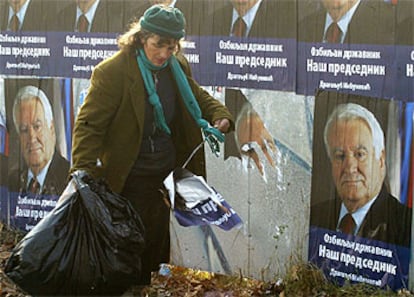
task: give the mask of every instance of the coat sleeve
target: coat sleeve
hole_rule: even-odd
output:
[[[80,109],[75,123],[73,132],[72,159],[73,164],[71,168],[70,174],[76,170],[84,170],[95,177],[99,177],[99,161],[101,157],[101,151],[108,128],[118,109],[122,96],[122,78],[121,67],[113,67],[111,59],[99,65],[93,71],[87,95],[83,104]]]

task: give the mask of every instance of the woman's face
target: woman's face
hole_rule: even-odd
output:
[[[172,39],[174,38],[168,39],[162,38],[158,35],[153,35],[145,40],[141,40],[143,44],[143,48],[147,58],[153,65],[157,66],[161,66],[177,51],[178,40]]]

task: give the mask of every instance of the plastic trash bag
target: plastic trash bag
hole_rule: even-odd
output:
[[[221,194],[217,192],[214,188],[209,186],[202,176],[198,176],[184,168],[176,168],[170,173],[164,181],[164,185],[168,192],[169,203],[179,224],[183,226],[207,225],[208,224],[215,225],[225,230],[229,230],[242,224],[242,220],[224,199]]]
[[[78,171],[73,174],[71,179],[55,208],[34,227],[16,246],[6,263],[5,272],[16,284],[31,295],[68,296],[97,296],[120,295],[132,285],[136,284],[141,272],[141,260],[140,255],[144,246],[144,227],[138,214],[126,199],[110,191],[103,182],[97,182],[87,177],[82,171]]]

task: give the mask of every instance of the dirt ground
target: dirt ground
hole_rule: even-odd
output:
[[[167,265],[167,275],[154,274],[152,279],[151,286],[142,288],[132,287],[121,296],[124,297],[133,297],[138,296],[159,297],[163,296],[190,297],[194,296],[207,297],[227,297],[272,296],[279,296],[271,293],[277,293],[277,289],[262,282],[237,276],[226,276],[169,265]],[[21,297],[30,296],[18,287],[4,272],[5,265],[12,252],[14,246],[23,238],[24,234],[17,230],[11,230],[0,223],[0,297]]]
[[[274,282],[265,282],[236,275],[231,276],[222,275],[175,266],[167,265],[167,271],[165,275],[154,273],[150,286],[142,288],[132,287],[120,297],[134,297],[138,296],[153,297],[260,297],[354,297],[362,297],[373,296],[380,297],[393,296],[414,297],[412,293],[407,290],[396,292],[388,291],[363,285],[347,285],[339,288],[327,281],[321,272],[307,263],[301,263],[291,267],[283,280],[279,279]],[[20,289],[4,272],[4,267],[12,252],[14,246],[24,237],[20,231],[11,230],[0,223],[0,297],[25,297],[30,296]]]

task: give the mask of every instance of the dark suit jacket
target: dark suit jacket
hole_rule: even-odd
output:
[[[396,42],[397,45],[414,45],[414,17],[410,17],[400,22],[397,27]]]
[[[46,195],[60,195],[66,187],[67,183],[68,174],[70,165],[68,161],[55,151],[50,166],[46,175],[45,182],[41,194]],[[12,191],[17,191],[21,193],[26,193],[27,191],[26,186],[28,182],[27,177],[28,168],[25,165],[22,170],[15,168],[11,170],[11,177],[9,178],[9,182]]]
[[[205,18],[204,14],[208,11],[208,7],[206,7],[212,3],[209,1],[187,0],[178,0],[175,5],[175,7],[182,11],[185,17],[186,21],[186,25],[185,29],[186,31],[186,35],[199,35],[201,28],[201,23]]]
[[[350,22],[344,41],[344,43],[357,44],[394,44],[395,22],[395,8],[391,5],[386,3],[382,0],[362,0],[356,10]],[[305,42],[322,42],[324,35],[324,29],[326,18],[326,10],[323,8],[306,17],[299,23],[298,34],[298,40]]]
[[[123,33],[131,19],[133,12],[127,1],[107,0],[101,0],[98,5],[92,22],[90,32],[100,32]],[[76,11],[77,7],[76,2],[72,1],[58,13],[55,26],[57,31],[75,31],[76,23]]]
[[[185,30],[187,35],[199,35],[202,22],[207,16],[209,9],[214,6],[214,1],[185,0],[177,0],[174,7],[178,8],[184,15],[186,22]],[[144,1],[128,0],[126,1],[138,2],[134,5],[129,5],[133,11],[133,16],[132,20],[139,20],[144,13],[152,4],[148,0]]]
[[[296,17],[296,0],[263,0],[260,5],[253,22],[252,27],[248,34],[248,37],[265,38],[296,38],[296,26],[297,22]],[[220,7],[211,14],[203,24],[203,35],[212,35],[229,36],[231,30],[233,5],[228,1],[223,7]]]
[[[50,29],[53,22],[52,20],[56,18],[56,1],[40,0],[31,0],[28,7],[25,15],[24,20],[20,20],[20,22],[23,22],[21,26],[21,31],[38,31],[42,32]],[[7,0],[0,0],[0,30],[7,30],[8,24],[9,14],[9,6]]]
[[[397,199],[387,192],[384,185],[379,195],[367,213],[358,232],[357,236],[376,240],[407,247],[410,247],[411,231],[411,217],[412,219],[411,209],[400,203]],[[311,226],[321,227],[326,229],[335,230],[338,223],[341,203],[340,198],[338,198],[315,204],[311,209],[310,222]]]

